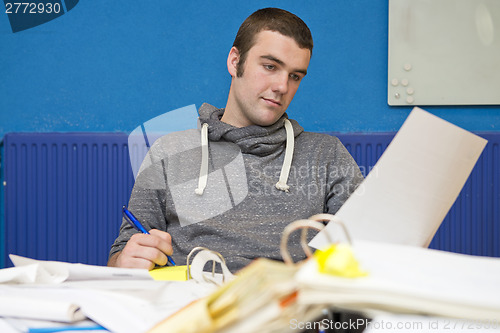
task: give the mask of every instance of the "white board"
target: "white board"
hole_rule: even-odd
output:
[[[473,105],[500,104],[500,0],[389,0],[389,46],[388,69],[388,105]]]

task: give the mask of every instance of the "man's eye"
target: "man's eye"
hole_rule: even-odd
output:
[[[301,77],[295,74],[290,74],[290,78],[295,81],[300,81],[301,78],[299,78]]]
[[[275,66],[273,65],[264,65],[264,69],[265,68],[268,70],[274,70],[275,68]]]

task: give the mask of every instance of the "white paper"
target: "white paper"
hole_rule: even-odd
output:
[[[87,317],[113,332],[145,332],[170,315],[192,302],[213,292],[218,287],[211,283],[198,283],[194,280],[184,281],[154,281],[148,271],[140,269],[127,269],[48,261],[35,260],[18,256],[10,255],[12,261],[17,267],[0,270],[0,292],[0,317],[25,319],[32,318],[45,320],[69,322]]]
[[[62,322],[74,322],[84,319],[85,317],[78,306],[70,302],[60,301],[56,301],[49,299],[35,299],[32,297],[22,297],[15,295],[3,296],[0,292],[0,316],[7,317],[19,317],[35,319],[45,319]]]
[[[0,318],[0,332],[5,333],[16,333],[23,332],[23,331],[12,325],[9,321],[4,318]]]
[[[86,317],[81,311],[79,306],[70,300],[56,299],[48,295],[40,295],[33,289],[15,288],[11,286],[0,285],[0,317],[14,317],[63,322],[70,323],[82,320]]]
[[[9,257],[16,267],[0,270],[0,282],[5,283],[42,283],[46,284],[51,283],[57,284],[66,281],[93,280],[107,280],[138,279],[153,280],[147,269],[131,269],[68,263],[64,262],[37,260],[10,254]]]
[[[52,273],[47,272],[44,268],[39,265],[35,264],[19,267],[15,267],[0,269],[0,283],[28,284],[38,283],[45,284],[55,284],[60,283],[66,280],[69,274],[65,271],[51,272]]]
[[[66,282],[56,285],[39,285],[35,284],[19,285],[0,285],[0,316],[11,316],[17,318],[36,318],[51,321],[69,321],[79,319],[77,317],[69,318],[65,316],[67,310],[79,308],[78,312],[113,332],[145,332],[170,315],[192,302],[213,292],[218,286],[208,283],[198,284],[194,280],[184,281],[124,280],[87,280]],[[10,300],[24,301],[24,307],[9,308]],[[2,313],[2,304],[6,310]]]
[[[500,258],[481,257],[395,244],[365,241],[356,241],[353,246],[354,255],[359,262],[362,269],[368,272],[368,276],[356,278],[345,278],[319,273],[315,259],[308,262],[296,273],[296,278],[302,287],[299,301],[306,303],[330,303],[338,306],[347,305],[354,306],[361,310],[366,308],[387,309],[395,312],[424,313],[453,317],[483,320],[495,320],[500,323]]]
[[[148,283],[139,283],[133,288],[129,282],[127,288],[119,291],[112,287],[113,290],[92,290],[91,294],[83,293],[79,295],[83,310],[89,318],[114,332],[146,332],[160,322],[183,307],[196,300],[209,294],[215,290],[216,286],[212,284],[199,284],[192,280],[187,281],[148,281]],[[98,295],[97,302],[95,295]]]
[[[445,121],[419,108],[414,108],[391,143],[367,177],[336,214],[345,224],[353,240],[361,239],[419,246],[428,246],[439,226],[456,199],[486,144],[486,140]],[[329,244],[325,233],[329,233],[333,241],[342,240],[342,232],[338,225],[331,223],[310,242],[311,247],[321,248]]]

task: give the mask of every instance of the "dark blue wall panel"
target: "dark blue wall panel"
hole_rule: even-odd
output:
[[[10,133],[5,136],[2,164],[5,181],[5,213],[4,230],[0,231],[5,237],[0,250],[5,265],[11,266],[6,254],[12,253],[33,258],[102,265],[106,264],[109,248],[117,234],[121,219],[121,206],[127,202],[134,181],[130,166],[127,143],[127,135],[122,133]],[[500,257],[500,133],[479,133],[489,142],[455,203],[431,243],[431,248],[470,254]],[[366,177],[396,133],[370,133],[366,134],[336,134],[351,153]]]
[[[5,228],[4,224],[5,220],[4,211],[4,185],[3,187],[4,179],[4,174],[3,161],[2,159],[4,155],[4,149],[3,141],[0,141],[0,268],[5,267],[5,245],[4,247],[5,241]]]
[[[180,1],[152,0],[138,2],[131,0],[103,0],[99,1],[81,1],[63,16],[28,30],[13,33],[6,12],[0,13],[0,46],[1,53],[0,78],[0,137],[9,132],[54,132],[58,131],[127,132],[144,122],[168,111],[192,104],[200,106],[204,101],[221,108],[226,105],[230,82],[226,61],[238,29],[243,20],[255,10],[265,7],[280,7],[297,14],[310,27],[314,40],[314,49],[308,71],[287,111],[288,115],[310,131],[367,132],[397,131],[408,115],[412,107],[391,107],[387,104],[388,24],[388,0],[333,1],[329,0],[264,0],[242,1],[226,0],[210,1],[202,0]],[[463,106],[428,106],[426,110],[469,131],[500,131],[500,105],[482,106],[467,105]],[[66,8],[70,9],[77,0],[65,0]]]
[[[116,235],[121,221],[121,206],[127,202],[133,182],[133,177],[130,167],[127,143],[127,135],[122,133],[10,133],[5,136],[4,143],[5,193],[5,255],[11,253],[38,259],[46,259],[102,265],[106,265],[109,248]],[[5,265],[10,266],[10,260],[5,257]]]

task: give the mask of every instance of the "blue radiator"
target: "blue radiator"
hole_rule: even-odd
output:
[[[10,133],[4,137],[5,220],[4,239],[5,255],[11,253],[38,259],[57,260],[102,265],[106,264],[108,251],[118,232],[118,227],[121,222],[121,206],[127,203],[134,180],[130,166],[127,143],[127,135],[122,133]],[[11,266],[10,260],[4,257],[5,266]]]
[[[127,143],[127,135],[122,133],[8,133],[4,139],[4,153],[2,157],[5,197],[5,213],[0,254],[4,255],[0,264],[11,266],[6,254],[12,253],[33,258],[102,265],[106,264],[109,248],[117,234],[121,219],[121,206],[127,202],[133,183],[133,175],[130,166]],[[460,195],[432,242],[430,247],[455,252],[500,257],[500,133],[481,133],[489,142]],[[394,133],[370,133],[366,134],[336,134],[347,147],[366,175],[393,138]]]

